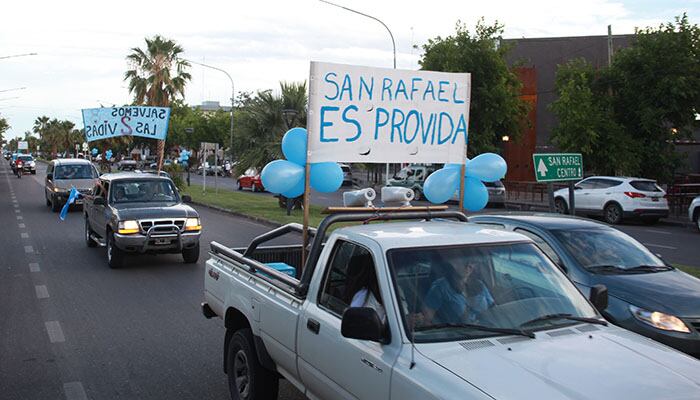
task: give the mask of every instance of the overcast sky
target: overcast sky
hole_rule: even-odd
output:
[[[194,1],[54,1],[8,0],[3,2],[0,26],[0,56],[36,52],[37,56],[0,59],[0,115],[7,118],[12,127],[6,136],[10,138],[31,129],[36,117],[42,115],[74,121],[78,127],[83,127],[79,109],[127,103],[131,100],[122,77],[127,67],[125,57],[133,46],[143,47],[144,37],[159,34],[175,40],[183,46],[186,58],[223,68],[231,74],[238,90],[277,89],[279,80],[300,81],[308,79],[310,60],[388,67],[392,65],[391,42],[385,29],[376,22],[314,0]],[[604,35],[610,23],[614,34],[633,33],[635,27],[656,26],[686,11],[694,24],[700,14],[700,0],[578,0],[493,0],[489,1],[397,0],[337,0],[336,2],[376,16],[389,26],[396,39],[398,69],[417,69],[420,51],[413,48],[436,36],[451,34],[458,19],[472,27],[482,15],[489,23],[497,20],[505,24],[505,38]],[[191,105],[211,100],[229,103],[230,83],[222,73],[193,65],[185,99]],[[26,90],[3,91],[20,87]]]

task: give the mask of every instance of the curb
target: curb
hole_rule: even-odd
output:
[[[191,204],[208,208],[217,211],[231,215],[244,218],[261,224],[269,227],[276,228],[284,225],[264,218],[252,216],[244,213],[235,211],[225,208],[213,205],[203,203],[195,201],[192,201],[188,204]]]

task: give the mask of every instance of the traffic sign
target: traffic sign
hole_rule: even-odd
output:
[[[552,153],[550,154],[544,153],[542,154],[533,154],[533,164],[535,171],[535,175],[537,182],[547,182],[562,181],[579,180],[583,178],[583,172],[582,155],[578,153]]]
[[[28,142],[26,141],[18,141],[17,146],[18,150],[28,150]]]

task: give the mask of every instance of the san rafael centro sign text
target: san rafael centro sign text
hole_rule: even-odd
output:
[[[582,155],[575,153],[555,153],[553,154],[533,154],[533,163],[537,182],[547,182],[562,181],[579,180],[583,178],[583,170]]]

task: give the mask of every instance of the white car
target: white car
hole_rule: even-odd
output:
[[[593,176],[578,182],[575,186],[575,208],[577,214],[602,216],[608,224],[618,224],[627,218],[638,218],[647,223],[656,223],[661,218],[669,216],[669,209],[665,191],[658,186],[654,180],[639,178],[599,176]],[[568,213],[569,207],[569,201],[568,188],[558,190],[554,194],[556,211],[560,213]]]
[[[694,222],[699,231],[700,229],[700,196],[697,196],[691,203],[688,211],[690,220]]]

